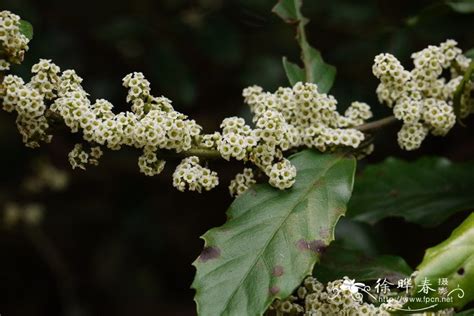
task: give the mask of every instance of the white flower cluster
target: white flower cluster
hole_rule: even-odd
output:
[[[243,118],[235,117],[230,117],[223,120],[220,126],[222,130],[222,137],[217,142],[217,148],[224,159],[228,160],[232,157],[238,160],[245,160],[248,156],[249,152],[256,146],[259,139],[255,130],[252,130],[249,126],[245,124],[245,120]],[[205,139],[209,142],[208,138]]]
[[[26,85],[21,78],[11,75],[5,77],[0,94],[3,98],[3,109],[10,112],[14,110],[18,113],[17,124],[26,145],[30,147],[38,147],[41,141],[49,142],[52,136],[48,134],[49,125],[46,116],[45,100],[50,102],[49,112],[58,115],[65,124],[73,133],[82,132],[84,140],[93,144],[104,145],[113,150],[118,150],[124,145],[132,146],[144,149],[139,161],[140,170],[148,175],[154,175],[161,171],[164,163],[153,157],[154,153],[159,149],[173,150],[179,152],[190,149],[200,133],[201,127],[181,113],[174,111],[170,101],[163,97],[154,97],[150,95],[150,84],[141,73],[134,73],[124,77],[124,86],[129,89],[127,101],[132,103],[132,110],[116,114],[112,113],[113,105],[109,102],[100,98],[92,104],[81,85],[82,79],[72,70],[67,70],[61,73],[59,67],[47,60],[42,60],[31,69],[34,75]],[[77,145],[70,155],[70,160],[74,168],[84,168],[86,163],[96,164],[100,155],[90,157]]]
[[[298,289],[295,294],[282,301],[277,300],[271,305],[270,309],[277,311],[277,315],[294,315],[315,316],[336,315],[340,316],[351,315],[384,316],[389,316],[394,309],[401,308],[403,304],[395,300],[391,299],[386,303],[376,306],[370,303],[364,302],[349,289],[343,287],[343,285],[347,278],[330,282],[325,285],[312,277],[308,277]]]
[[[161,173],[165,166],[166,161],[158,159],[156,152],[149,148],[145,147],[142,155],[139,157],[138,162],[139,168],[141,172],[148,176],[153,176]]]
[[[67,187],[69,180],[67,173],[65,171],[58,169],[51,164],[41,161],[34,165],[34,174],[23,181],[23,187],[28,191],[33,193],[37,193],[45,189],[50,189],[54,191],[59,191],[63,190]]]
[[[285,158],[279,162],[275,163],[272,167],[269,173],[269,183],[273,186],[281,189],[285,189],[289,188],[294,184],[296,176],[296,168],[290,162],[290,161]]]
[[[43,142],[51,141],[50,129],[55,122],[61,121],[74,133],[81,133],[84,140],[92,150],[87,152],[80,143],[68,154],[72,167],[84,169],[87,163],[95,165],[102,154],[101,145],[116,151],[127,145],[143,150],[138,162],[140,171],[149,176],[157,175],[164,169],[165,163],[160,154],[170,151],[178,153],[205,150],[215,152],[228,160],[232,158],[247,163],[252,163],[267,175],[271,185],[280,189],[290,188],[296,180],[296,169],[284,155],[287,151],[301,147],[315,148],[323,152],[342,147],[358,148],[366,136],[357,128],[373,116],[370,107],[363,102],[353,102],[342,116],[337,110],[337,101],[333,96],[319,92],[316,84],[299,82],[292,87],[280,88],[273,93],[263,91],[262,87],[254,86],[244,89],[243,97],[253,114],[253,126],[247,125],[243,118],[232,117],[222,120],[221,131],[210,134],[201,134],[202,128],[193,120],[175,110],[168,98],[152,96],[149,81],[139,72],[130,73],[123,80],[123,86],[128,89],[127,100],[131,107],[130,111],[114,113],[112,104],[101,98],[92,102],[81,84],[83,80],[72,70],[63,71],[49,60],[42,59],[32,67],[33,76],[28,83],[13,75],[7,75],[0,86],[0,96],[4,110],[17,112],[17,126],[27,147],[37,147]],[[431,46],[413,55],[415,69],[407,72],[396,58],[388,54],[376,56],[373,72],[381,81],[377,91],[379,99],[394,108],[395,117],[405,122],[398,135],[398,141],[403,148],[410,150],[418,148],[427,134],[445,135],[455,123],[456,119],[452,106],[454,93],[471,61],[462,54],[454,41],[449,40],[439,46]],[[9,48],[8,56],[15,56],[20,62],[27,47],[27,40],[19,31],[19,17],[3,10],[0,14],[0,41],[2,49]],[[173,183],[181,190],[187,188],[194,190],[208,189],[217,183],[217,176],[206,169],[195,167],[194,158],[183,162],[184,166],[193,165],[192,172],[197,172],[194,176],[182,166],[175,171],[175,176],[186,171],[186,179],[176,176]],[[240,194],[254,181],[245,170],[242,177],[237,176],[229,189],[234,196]],[[472,83],[468,83],[461,97],[461,118],[472,112],[474,107],[471,95]],[[452,78],[449,82],[442,78],[443,70],[451,67]],[[361,148],[358,154],[363,155],[370,153],[374,146]]]
[[[61,191],[67,188],[69,180],[67,173],[55,167],[47,160],[41,160],[34,163],[33,168],[33,174],[25,178],[22,183],[20,190],[17,194],[25,195],[27,196],[39,194],[49,189],[55,191]],[[45,208],[43,204],[33,202],[21,203],[10,201],[8,201],[0,211],[3,217],[2,224],[9,228],[13,228],[21,223],[29,226],[35,226],[41,224],[44,216]]]
[[[10,202],[5,205],[3,211],[3,219],[4,225],[10,228],[14,227],[22,222],[27,225],[34,226],[39,225],[43,219],[44,213],[44,207],[39,204],[33,203],[22,205],[16,203]]]
[[[222,133],[201,135],[202,128],[193,120],[174,110],[169,99],[162,97],[154,97],[151,93],[150,84],[141,72],[129,74],[123,80],[123,86],[128,89],[127,102],[131,104],[131,111],[115,114],[111,103],[102,99],[91,102],[86,91],[81,87],[82,79],[72,70],[62,71],[49,60],[41,60],[32,69],[33,76],[27,84],[20,78],[12,75],[6,76],[0,92],[5,110],[18,112],[17,124],[27,147],[38,147],[41,142],[49,142],[52,137],[49,132],[52,119],[59,119],[74,133],[81,132],[84,140],[94,146],[105,146],[115,151],[125,145],[142,149],[143,153],[138,160],[140,171],[147,175],[156,175],[163,170],[165,162],[159,158],[159,150],[170,150],[178,153],[195,148],[203,148],[217,151],[225,159],[232,158],[254,164],[268,176],[270,184],[281,189],[290,188],[295,181],[296,171],[289,161],[284,158],[283,152],[302,146],[315,147],[322,151],[331,150],[338,146],[358,147],[365,135],[353,128],[372,116],[369,106],[355,101],[342,117],[336,110],[336,99],[330,95],[319,93],[316,84],[298,83],[292,88],[280,88],[274,93],[264,92],[262,88],[254,86],[244,90],[245,101],[254,113],[253,121],[256,127],[249,127],[242,118],[234,117],[225,119],[221,125]],[[86,164],[96,164],[101,154],[87,153],[79,143],[68,156],[73,168],[85,168]],[[235,193],[243,191],[243,185],[236,185]],[[18,18],[11,14],[12,20],[17,27]],[[211,181],[205,188],[212,186],[215,181]],[[1,39],[3,47],[8,39]],[[247,179],[247,185],[253,182]]]
[[[1,41],[0,50],[0,71],[9,70],[11,63],[19,64],[23,61],[24,55],[28,48],[28,39],[20,30],[20,17],[8,11],[0,11],[0,43]]]
[[[397,119],[403,121],[403,126],[398,135],[398,140],[400,147],[406,150],[413,150],[419,148],[426,136],[430,133],[436,136],[445,136],[456,123],[456,118],[453,107],[454,93],[462,79],[462,74],[472,61],[464,56],[454,40],[448,40],[437,46],[430,46],[411,55],[415,66],[413,70],[408,72],[392,54],[381,54],[375,57],[373,68],[373,73],[381,82],[376,90],[380,102],[386,103],[389,107],[393,107],[394,114]],[[471,97],[472,86],[470,82],[462,93],[460,118],[464,118],[474,111],[474,103]],[[442,77],[444,69],[451,68],[452,79],[448,81]]]
[[[85,170],[87,164],[95,165],[99,165],[99,160],[103,153],[100,147],[98,146],[91,148],[90,152],[88,152],[84,149],[82,144],[75,144],[73,150],[68,154],[68,158],[71,165],[73,169],[79,168]]]
[[[288,160],[284,159],[283,152],[302,146],[313,147],[323,151],[342,146],[357,148],[364,139],[364,134],[354,128],[373,116],[369,107],[366,103],[355,102],[347,109],[344,116],[337,112],[337,102],[333,96],[320,93],[316,84],[299,82],[292,88],[280,88],[274,93],[264,92],[261,87],[255,86],[244,89],[243,94],[246,103],[254,114],[253,119],[256,128],[251,128],[242,118],[234,117],[224,119],[221,125],[222,134],[219,140],[219,134],[204,135],[201,140],[204,147],[217,149],[225,159],[234,158],[245,162],[250,161],[262,170],[270,179],[269,183],[277,188],[284,189],[291,187],[295,180],[296,170]]]
[[[129,74],[123,80],[123,85],[128,89],[127,102],[131,103],[131,111],[115,114],[111,103],[101,98],[92,103],[81,85],[82,79],[72,70],[63,71],[49,60],[42,59],[32,67],[33,76],[27,84],[20,78],[12,75],[6,75],[1,92],[4,110],[11,111],[15,110],[18,115],[17,124],[27,146],[36,148],[41,141],[50,142],[49,122],[46,116],[52,113],[60,118],[73,133],[81,132],[85,141],[95,147],[91,153],[86,152],[80,143],[68,154],[72,167],[84,169],[87,164],[97,164],[102,153],[99,146],[106,146],[112,150],[119,150],[123,145],[141,148],[143,152],[138,161],[140,171],[149,176],[160,174],[166,163],[157,156],[158,150],[171,150],[179,153],[195,147],[216,150],[226,159],[234,158],[246,162],[250,161],[260,168],[270,179],[270,184],[281,189],[292,187],[297,171],[283,155],[284,151],[301,146],[315,147],[323,151],[339,146],[357,147],[364,138],[364,134],[353,128],[371,117],[369,105],[355,101],[342,117],[336,110],[336,102],[333,97],[318,92],[316,85],[299,83],[292,88],[281,88],[273,94],[265,92],[259,87],[251,87],[244,90],[245,100],[254,113],[255,128],[249,127],[242,118],[232,117],[224,119],[221,125],[222,133],[202,135],[200,126],[193,120],[174,110],[169,99],[151,96],[150,85],[141,72]]]
[[[278,315],[327,316],[325,315],[342,316],[387,316],[391,315],[404,306],[403,302],[392,298],[377,306],[373,304],[363,301],[363,297],[355,286],[354,281],[346,277],[342,279],[329,282],[325,285],[313,277],[307,277],[294,294],[284,300],[277,300],[273,302],[269,309]],[[449,308],[432,312],[425,312],[412,314],[422,316],[446,316],[455,315],[454,308]]]
[[[8,112],[16,111],[17,115],[16,124],[26,146],[32,148],[39,147],[39,142],[49,142],[52,136],[47,133],[49,126],[48,121],[44,115],[46,108],[44,101],[44,96],[38,90],[34,88],[32,82],[25,84],[23,79],[13,75],[9,75],[4,78],[0,91],[0,95],[3,99],[2,108]]]
[[[262,132],[268,129],[277,131],[276,148],[283,150],[304,145],[325,151],[335,146],[348,146],[356,148],[364,138],[363,134],[354,128],[366,119],[372,116],[369,106],[359,102],[355,102],[349,107],[344,117],[337,112],[337,101],[333,96],[319,93],[316,84],[299,82],[292,88],[280,88],[273,94],[264,92],[258,87],[251,87],[244,90],[245,100],[254,114],[254,119],[257,123],[257,127],[263,128]],[[276,126],[272,126],[276,115],[281,123]],[[279,138],[280,134],[284,137]],[[276,113],[272,115],[268,113]]]
[[[182,161],[177,167],[173,175],[173,186],[180,191],[184,191],[187,189],[191,191],[201,192],[204,188],[207,192],[217,186],[219,182],[218,180],[217,173],[208,169],[209,168],[202,167],[199,163],[199,158],[195,156],[191,156],[182,160]]]
[[[85,140],[102,145],[107,145],[108,149],[118,150],[124,145],[140,148],[147,148],[143,155],[152,150],[165,149],[174,150],[178,152],[191,148],[193,138],[200,133],[200,127],[192,120],[187,120],[185,115],[174,111],[169,100],[163,97],[157,98],[150,95],[149,83],[140,72],[127,75],[124,79],[124,86],[129,89],[127,101],[132,103],[132,111],[123,112],[118,114],[112,113],[113,105],[106,100],[100,99],[91,104],[80,84],[82,80],[70,69],[64,72],[59,83],[60,87],[58,93],[59,97],[52,106],[51,110],[58,112],[72,131],[76,132],[81,128]]]
[[[250,186],[256,183],[256,181],[254,177],[253,170],[250,168],[244,168],[243,172],[236,175],[234,179],[230,182],[229,189],[230,194],[235,197],[240,195],[249,189]]]
[[[200,133],[202,128],[193,120],[188,120],[187,116],[174,110],[169,99],[162,97],[153,97],[150,93],[149,83],[144,77],[142,73],[134,73],[126,76],[123,80],[123,85],[129,89],[127,98],[127,102],[132,103],[132,111],[137,119],[134,130],[132,145],[141,148],[146,146],[150,146],[159,149],[173,150],[179,152],[187,150],[191,148],[195,140]]]

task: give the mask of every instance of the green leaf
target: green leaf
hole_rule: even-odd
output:
[[[293,86],[298,82],[304,82],[305,80],[305,73],[303,69],[299,66],[296,64],[289,61],[288,61],[286,57],[283,57],[283,61],[282,59],[284,69],[288,79],[291,85]]]
[[[335,80],[336,74],[337,72],[335,67],[324,62],[320,52],[312,47],[307,43],[303,45],[303,55],[307,56],[308,62],[306,62],[310,65],[312,82],[318,84],[318,90],[322,93],[328,93],[332,87]]]
[[[462,96],[464,93],[467,84],[470,88],[471,82],[471,77],[474,72],[474,61],[471,61],[471,62],[462,79],[460,83],[457,87],[454,93],[453,100],[453,104],[454,112],[459,121],[460,120],[461,102]]]
[[[287,23],[298,23],[302,22],[305,24],[309,21],[302,15],[301,10],[302,4],[302,0],[281,0],[273,7],[272,11],[285,21]]]
[[[465,52],[464,53],[465,56],[472,59],[474,58],[474,48],[471,49]]]
[[[470,316],[474,315],[474,308],[472,309],[467,310],[454,314],[457,316]]]
[[[457,1],[447,1],[446,4],[453,10],[459,13],[474,13],[474,0],[459,0]]]
[[[211,229],[202,237],[205,242],[205,248],[193,264],[198,270],[192,287],[196,290],[196,301],[199,315],[261,315],[275,298],[286,298],[301,283],[305,276],[310,275],[320,254],[334,238],[334,227],[339,219],[345,212],[347,203],[351,194],[356,163],[354,159],[334,154],[322,154],[309,150],[305,150],[290,157],[291,162],[296,166],[298,173],[295,184],[291,189],[280,191],[266,184],[256,185],[234,201],[227,212],[228,220],[223,226]]]
[[[372,224],[386,217],[403,217],[408,221],[427,226],[434,226],[439,224],[456,212],[474,209],[474,163],[453,163],[445,159],[432,157],[425,157],[413,162],[408,162],[394,158],[390,158],[381,163],[368,166],[357,179],[352,198],[348,207],[348,217]]]
[[[336,227],[335,236],[338,246],[358,251],[366,255],[373,256],[379,254],[379,246],[384,246],[384,238],[380,238],[380,234],[376,231],[372,225],[365,223],[353,220],[343,217],[338,223]]]
[[[429,291],[429,295],[420,292],[423,283],[427,280],[431,285],[430,287],[436,290],[438,286],[438,280],[444,278],[448,278],[448,291],[454,291],[450,297],[453,297],[453,301],[448,303],[439,303],[435,309],[450,307],[454,307],[461,308],[474,299],[474,213],[472,213],[459,227],[454,230],[449,238],[436,246],[426,250],[422,263],[417,268],[417,274],[415,279],[416,291],[415,297],[425,296],[432,297],[440,297],[435,291]],[[411,303],[409,307],[422,307],[423,303]],[[457,295],[463,293],[464,295]]]
[[[285,57],[282,62],[291,85],[299,81],[304,81],[317,84],[320,92],[325,93],[329,92],[334,82],[336,74],[336,67],[325,63],[319,51],[310,46],[306,38],[305,25],[310,21],[301,14],[302,0],[280,0],[273,9],[273,12],[286,22],[297,25],[297,39],[301,49],[301,58],[304,65],[304,71],[298,65],[288,62]]]
[[[386,279],[392,283],[396,284],[399,279],[407,278],[411,275],[412,270],[408,265],[403,258],[396,256],[383,255],[377,256],[369,256],[360,251],[355,250],[343,247],[334,242],[321,257],[321,261],[316,265],[314,276],[322,282],[327,282],[342,278],[347,276],[358,281],[371,281],[379,279]]]
[[[20,32],[24,35],[30,40],[33,38],[33,26],[28,21],[24,20],[20,20],[20,24],[19,26]]]

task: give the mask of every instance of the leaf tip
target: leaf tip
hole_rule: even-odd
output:
[[[33,27],[31,23],[25,20],[21,19],[20,22],[19,28],[21,33],[29,40],[32,40],[33,36]]]

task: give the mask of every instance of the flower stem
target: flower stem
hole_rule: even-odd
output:
[[[376,130],[394,123],[398,121],[397,120],[394,116],[389,116],[384,118],[371,122],[355,127],[358,130],[362,132],[366,132]]]
[[[463,93],[465,89],[465,86],[470,82],[472,74],[474,73],[474,61],[471,61],[468,68],[464,74],[464,75],[460,83],[457,87],[454,93],[453,102],[454,111],[458,121],[461,125],[463,125],[460,119],[461,111],[461,101]]]
[[[208,160],[215,160],[223,158],[218,150],[200,147],[196,147],[179,153],[171,151],[166,150],[162,150],[158,152],[158,156],[164,159],[171,158],[183,158],[191,156],[196,156],[203,159]],[[389,116],[384,118],[355,127],[358,130],[362,132],[368,132],[376,130],[392,124],[398,121],[394,116]],[[46,117],[52,121],[58,122],[62,122],[62,117],[57,113],[48,109],[45,114]]]
[[[157,156],[163,159],[170,158],[185,158],[191,156],[196,156],[203,159],[208,160],[214,160],[222,158],[220,152],[214,149],[195,147],[197,148],[192,148],[186,151],[179,152],[160,150],[157,154]]]
[[[301,19],[298,24],[297,35],[297,39],[299,43],[301,50],[301,58],[303,62],[304,66],[306,83],[307,82],[314,82],[313,74],[311,64],[311,55],[310,57],[307,41],[306,34],[305,25],[307,22],[305,18],[301,16]]]

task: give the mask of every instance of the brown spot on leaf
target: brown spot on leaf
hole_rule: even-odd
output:
[[[277,277],[279,277],[283,275],[284,273],[284,268],[280,265],[276,265],[273,269],[272,274]]]
[[[199,256],[199,260],[203,262],[207,262],[209,260],[215,259],[219,257],[220,255],[220,249],[216,247],[210,246],[209,247],[205,247]]]
[[[302,250],[305,251],[303,250],[308,250],[308,243],[304,240],[302,239],[298,241],[297,244],[298,249]]]
[[[458,268],[457,274],[462,276],[463,274],[464,276],[465,271],[463,267],[462,266],[459,270]]]
[[[321,254],[325,251],[327,246],[326,245],[324,241],[320,240],[314,240],[309,242],[305,240],[302,239],[297,242],[297,246],[299,250],[306,251],[310,251],[316,254]]]
[[[275,285],[271,287],[269,291],[272,295],[276,295],[280,290],[281,289],[277,286]]]
[[[319,254],[323,253],[326,249],[327,246],[326,245],[323,241],[319,240],[314,240],[309,243],[310,249],[312,251]]]

